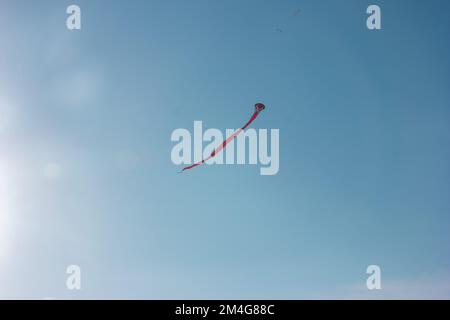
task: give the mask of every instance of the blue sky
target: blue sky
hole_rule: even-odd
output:
[[[0,2],[0,297],[5,298],[256,298],[450,298],[449,118],[450,45],[448,41],[450,4],[446,1],[221,1],[41,1],[37,5],[24,0]],[[202,120],[205,128],[238,128],[249,118],[255,102],[264,102],[267,108],[252,127],[280,129],[280,172],[274,176],[260,176],[258,166],[206,166],[180,176],[170,158],[172,130],[179,128],[192,129],[194,120]],[[382,268],[382,291],[370,292],[365,289],[366,268],[373,263]],[[67,291],[65,268],[74,263],[82,268],[82,291]],[[382,9],[382,31],[369,31],[366,27],[366,7],[377,3]],[[82,12],[82,30],[66,30],[66,7],[78,3]]]

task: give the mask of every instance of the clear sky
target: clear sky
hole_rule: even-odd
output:
[[[363,1],[359,0],[283,1],[268,0],[160,1],[50,1],[0,0],[0,298],[164,298],[168,299],[267,298],[450,298],[450,102],[449,1]],[[261,176],[257,165],[204,166],[181,176],[170,158],[172,130],[179,128],[192,129],[194,120],[202,120],[205,128],[238,128],[250,117],[255,102],[264,102],[267,108],[251,127],[280,129],[280,172],[274,176]],[[66,7],[72,3],[82,7],[82,30],[70,32],[66,27]],[[82,291],[69,291],[66,287],[66,266],[76,264],[82,269]],[[373,263],[382,269],[382,291],[366,290],[366,268]],[[367,5],[378,4],[382,11],[382,31],[369,31],[366,26]]]

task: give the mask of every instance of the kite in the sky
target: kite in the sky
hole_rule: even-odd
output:
[[[261,103],[256,103],[255,105],[255,109],[253,114],[249,120],[243,127],[239,129],[229,137],[218,147],[214,150],[212,152],[207,158],[197,162],[189,166],[183,168],[180,173],[185,172],[183,171],[189,170],[204,163],[205,162],[214,157],[221,151],[225,148],[227,144],[235,138],[249,126],[257,117],[261,111],[265,109],[265,105]]]
[[[283,26],[277,27],[276,30],[277,31],[281,33],[290,25],[293,20],[291,16],[288,20],[287,18]],[[300,9],[296,9],[293,13],[292,16],[294,17],[298,16],[301,12],[301,10]]]

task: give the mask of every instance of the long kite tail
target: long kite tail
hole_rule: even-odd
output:
[[[225,148],[228,143],[230,142],[246,129],[257,117],[261,111],[265,109],[265,105],[261,103],[257,103],[256,105],[255,103],[255,110],[251,117],[248,121],[243,127],[239,129],[229,137],[218,147],[206,158],[191,165],[183,168],[180,172],[181,173],[187,170],[193,169],[194,168],[202,164],[210,159],[214,157]]]

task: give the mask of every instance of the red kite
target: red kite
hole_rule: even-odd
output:
[[[193,164],[189,166],[183,168],[180,173],[185,172],[183,171],[189,170],[204,163],[205,162],[214,157],[221,151],[225,148],[227,144],[235,138],[242,132],[256,119],[260,112],[264,110],[265,109],[265,105],[261,103],[256,103],[255,105],[255,109],[253,114],[249,120],[243,127],[239,129],[229,137],[218,147],[213,151],[212,152],[209,157]]]

